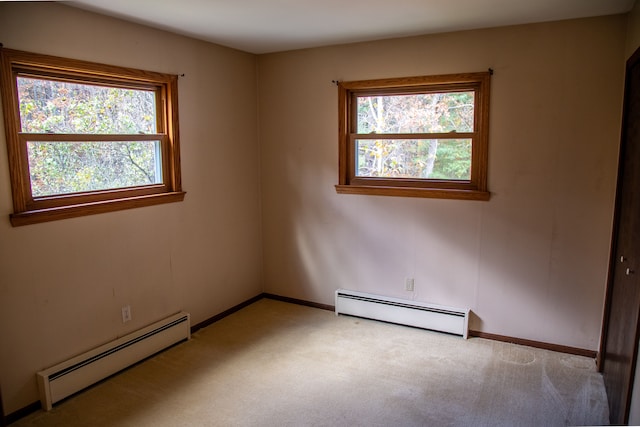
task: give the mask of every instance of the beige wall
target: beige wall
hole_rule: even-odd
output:
[[[190,312],[194,324],[261,293],[259,162],[256,117],[256,79],[255,56],[55,4],[0,2],[0,40],[5,47],[176,74],[185,73],[179,82],[179,103],[183,186],[187,194],[184,202],[15,228],[11,228],[8,218],[12,211],[4,130],[0,128],[0,374],[5,412],[10,413],[38,399],[34,372],[181,310]],[[124,304],[131,304],[133,321],[122,325],[120,310]]]
[[[498,334],[593,350],[598,350],[612,219],[620,125],[626,16],[608,17],[418,37],[305,50],[259,56],[259,120],[262,160],[263,257],[265,291],[332,305],[334,289],[344,288],[473,309],[472,329]],[[347,195],[337,195],[337,89],[330,81],[482,71],[491,67],[496,71],[492,79],[489,176],[490,202],[481,202]],[[404,291],[404,278],[415,277],[415,292]]]

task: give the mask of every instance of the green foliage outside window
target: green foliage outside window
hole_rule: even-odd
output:
[[[155,93],[151,91],[22,77],[17,78],[22,133],[36,134],[67,134],[116,135],[153,134],[157,133]],[[27,145],[32,194],[36,197],[156,184],[162,182],[161,170],[160,141],[80,141],[74,139],[70,141],[28,141]]]
[[[474,92],[451,92],[449,93],[435,93],[385,96],[358,96],[357,101],[357,134],[403,134],[472,132],[474,127]],[[435,138],[425,139],[357,139],[357,160],[356,175],[364,177],[379,177],[460,180],[469,180],[471,175],[472,142],[470,138],[450,139]]]

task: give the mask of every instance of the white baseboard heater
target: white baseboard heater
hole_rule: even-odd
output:
[[[468,335],[468,329],[469,309],[461,309],[371,294],[341,289],[337,289],[336,294],[335,309],[337,314],[344,314],[426,329],[459,335],[466,339]]]
[[[51,410],[53,404],[154,354],[174,344],[190,338],[190,318],[188,313],[179,313],[66,361],[50,368],[37,373],[37,377],[42,407],[47,410]]]

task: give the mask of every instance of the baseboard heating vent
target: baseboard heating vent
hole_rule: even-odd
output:
[[[449,307],[382,296],[348,290],[338,289],[336,293],[335,309],[337,314],[344,314],[416,327],[459,335],[466,339],[468,335],[468,326],[469,310]]]
[[[174,344],[190,338],[190,318],[188,313],[179,313],[73,358],[50,368],[37,373],[37,377],[42,407],[47,410],[51,410],[53,404],[152,355]]]

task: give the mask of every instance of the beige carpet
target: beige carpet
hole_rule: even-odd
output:
[[[327,311],[264,299],[194,334],[191,341],[176,346],[55,406],[52,412],[37,412],[17,422],[14,426],[400,426],[551,426],[608,424],[608,411],[602,377],[597,373],[592,359],[475,338],[467,340],[443,334],[334,314]]]

